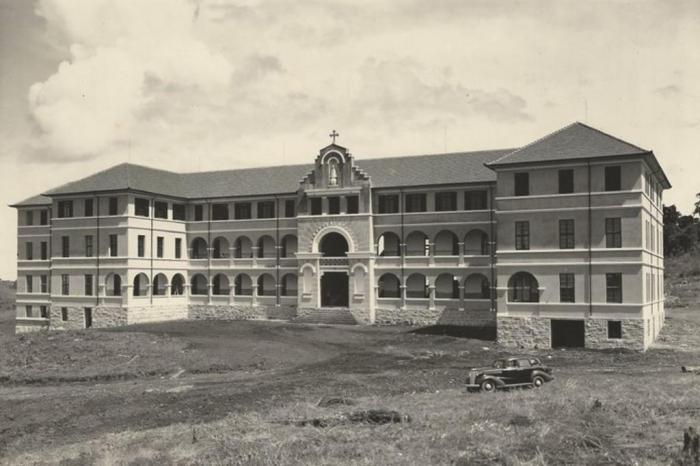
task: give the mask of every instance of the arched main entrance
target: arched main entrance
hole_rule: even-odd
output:
[[[347,257],[348,248],[348,243],[344,236],[336,232],[330,232],[322,238],[319,244],[319,250],[323,255],[325,257]]]
[[[349,303],[349,277],[347,273],[343,272],[324,272],[321,278],[321,307],[348,307]]]

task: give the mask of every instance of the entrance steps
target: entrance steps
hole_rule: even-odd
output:
[[[294,320],[294,322],[301,323],[322,324],[345,325],[357,325],[357,322],[348,308],[316,308],[312,309],[297,309],[297,316]]]

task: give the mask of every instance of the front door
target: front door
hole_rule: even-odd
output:
[[[325,272],[321,278],[321,305],[324,307],[348,307],[349,301],[349,290],[348,283],[349,277],[347,273],[343,272]]]

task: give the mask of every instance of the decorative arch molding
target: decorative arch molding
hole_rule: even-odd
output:
[[[316,229],[313,235],[312,246],[312,253],[318,253],[320,243],[324,236],[329,233],[334,232],[339,234],[345,238],[348,244],[348,251],[349,253],[358,251],[356,246],[357,242],[351,233],[351,229],[346,224],[338,222],[340,223],[335,223],[323,225]]]
[[[304,263],[299,270],[299,273],[302,274],[304,273],[304,270],[309,269],[311,270],[311,273],[315,275],[316,274],[316,270],[314,266],[310,263]]]
[[[340,151],[334,150],[330,150],[324,154],[321,158],[320,162],[323,166],[327,163],[329,158],[336,156],[338,157],[340,163],[344,163],[343,164],[347,162],[346,158]]]
[[[365,275],[366,275],[370,272],[369,271],[366,265],[362,263],[355,263],[351,268],[351,274],[354,275],[357,268],[362,269]]]

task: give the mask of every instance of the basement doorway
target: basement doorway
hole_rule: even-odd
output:
[[[349,303],[349,277],[347,273],[343,272],[325,272],[321,278],[321,307],[348,307]]]
[[[585,326],[583,320],[553,320],[551,322],[551,336],[552,348],[570,348],[585,347]]]

